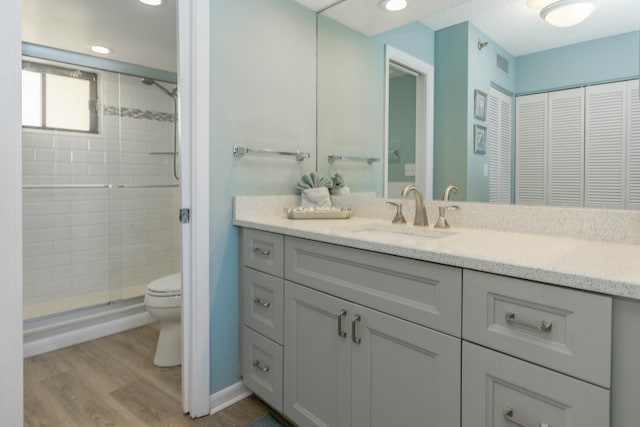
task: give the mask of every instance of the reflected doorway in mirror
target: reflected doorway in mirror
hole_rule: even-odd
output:
[[[433,199],[433,117],[434,69],[432,65],[389,45],[385,45],[385,115],[383,176],[383,196],[398,195],[398,190],[409,184],[415,184],[423,193],[426,200]],[[399,83],[401,79],[411,84]]]

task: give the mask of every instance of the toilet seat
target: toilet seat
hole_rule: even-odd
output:
[[[162,277],[151,282],[147,287],[146,294],[153,297],[181,297],[181,274],[179,273],[174,274]]]

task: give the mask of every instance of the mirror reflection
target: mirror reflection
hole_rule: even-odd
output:
[[[373,192],[382,197],[389,188],[389,197],[396,197],[397,186],[416,180],[412,175],[422,162],[432,161],[433,169],[426,184],[417,183],[439,200],[448,184],[455,184],[461,189],[452,199],[550,205],[640,209],[640,135],[639,64],[640,38],[637,2],[616,1],[617,15],[612,15],[611,4],[597,8],[591,17],[574,27],[556,28],[543,21],[535,11],[528,10],[525,1],[510,3],[506,18],[494,1],[472,1],[379,34],[373,29],[356,31],[341,23],[350,21],[338,10],[355,0],[347,0],[318,15],[318,171],[325,174],[340,172],[353,192]],[[394,93],[394,69],[386,69],[385,52],[389,47],[408,54],[434,66],[434,107],[424,113],[433,119],[433,149],[414,159],[411,149],[395,147],[409,143],[407,135],[415,134],[409,113],[397,116],[394,110],[400,102]],[[325,155],[335,152],[383,159],[378,163],[337,162],[329,165]],[[477,114],[476,95],[479,91],[486,96],[486,114]],[[518,25],[528,44],[504,31]],[[459,11],[464,5],[471,5],[465,14]],[[523,27],[520,18],[532,20]],[[403,107],[413,103],[410,94]],[[609,17],[604,22],[599,13]]]
[[[404,186],[410,184],[416,184],[415,174],[416,152],[416,123],[417,119],[416,102],[417,83],[418,73],[403,65],[392,61],[388,66],[388,122],[387,133],[388,137],[387,166],[388,173],[387,182],[387,190],[389,194],[399,194]]]

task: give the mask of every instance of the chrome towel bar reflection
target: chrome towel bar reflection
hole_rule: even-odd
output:
[[[23,185],[23,190],[57,189],[109,189],[115,186],[111,184],[72,184],[70,185],[60,184],[58,185]],[[170,184],[148,185],[134,185],[122,184],[114,187],[121,188],[178,188],[180,184]]]
[[[23,190],[42,189],[97,189],[112,188],[112,184],[68,184],[70,185],[62,184],[55,185],[22,185]]]
[[[329,156],[328,154],[328,159],[329,163],[333,163],[336,160],[360,161],[364,161],[368,164],[370,165],[375,162],[379,162],[381,158],[369,157],[363,157],[351,156],[335,154],[330,154]]]
[[[310,153],[298,151],[294,152],[289,152],[267,149],[252,149],[245,147],[241,147],[234,144],[233,151],[233,157],[242,157],[246,154],[267,154],[285,156],[294,156],[297,161],[302,161],[311,157]]]
[[[169,184],[149,185],[133,185],[124,184],[116,186],[119,188],[175,188],[179,187],[179,184]]]

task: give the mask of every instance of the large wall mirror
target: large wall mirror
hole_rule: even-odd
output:
[[[601,2],[589,19],[573,27],[556,28],[546,22],[522,0],[508,3],[495,0],[454,1],[427,15],[409,7],[401,19],[389,17],[389,24],[379,25],[368,15],[360,16],[354,8],[368,8],[361,0],[344,0],[318,14],[317,170],[324,174],[341,173],[352,192],[373,192],[379,196],[398,197],[397,187],[404,182],[416,182],[435,199],[440,199],[446,186],[453,183],[461,189],[455,198],[469,201],[640,209],[640,4],[636,1]],[[406,134],[419,136],[411,120],[389,120],[389,109],[400,104],[388,82],[396,78],[404,82],[391,85],[406,91],[415,70],[398,68],[387,60],[389,48],[433,66],[435,77],[432,91],[433,109],[425,113],[433,118],[432,146],[426,154],[399,147]],[[414,176],[421,160],[433,164],[425,183]],[[328,162],[329,154],[342,154],[352,160]],[[357,157],[381,161],[357,161]]]

